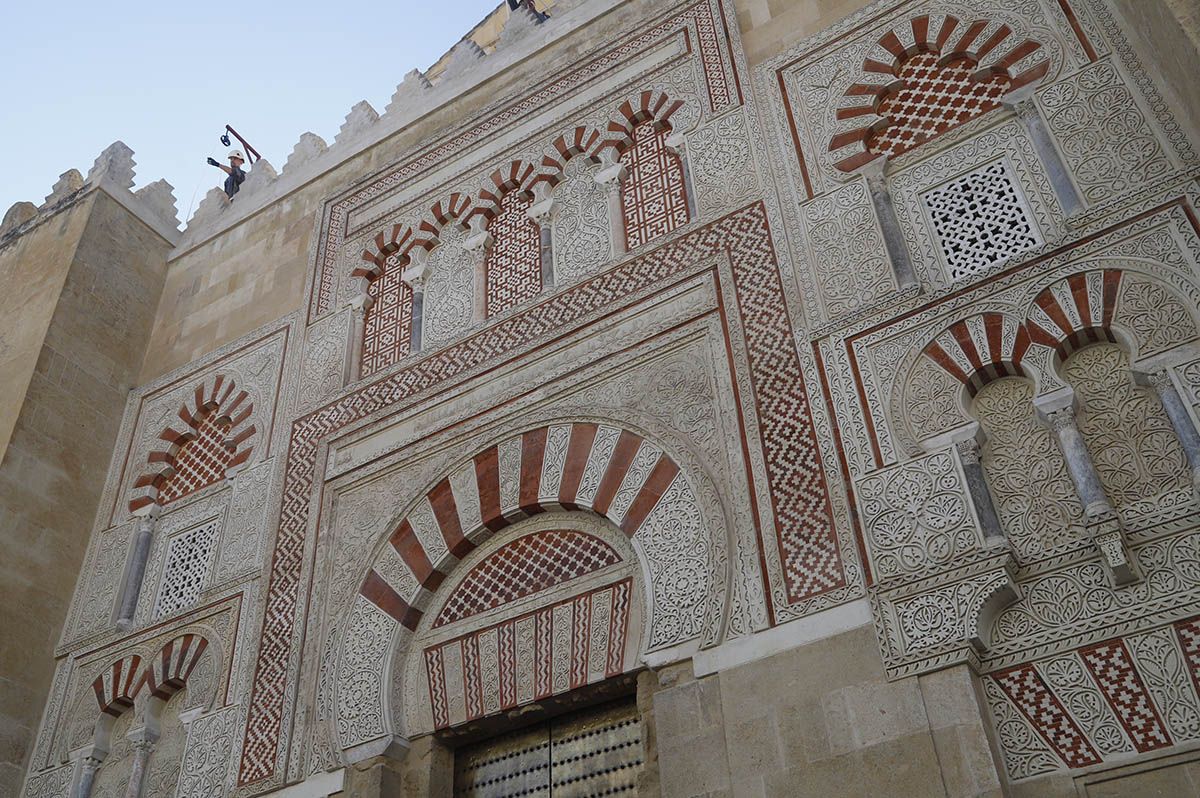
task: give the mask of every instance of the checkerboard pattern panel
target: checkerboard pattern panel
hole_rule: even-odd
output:
[[[1032,664],[1024,664],[992,676],[1008,697],[1067,765],[1073,768],[1083,767],[1099,763],[1101,758],[1091,743],[1038,673]]]
[[[218,414],[213,411],[203,420],[197,430],[196,437],[182,446],[176,456],[175,475],[165,482],[159,492],[159,503],[164,506],[178,499],[223,480],[234,453],[224,445],[228,428],[217,422]]]
[[[846,584],[815,429],[813,424],[801,363],[794,344],[792,326],[783,297],[783,286],[777,269],[764,267],[761,259],[749,256],[749,249],[731,245],[734,282],[751,366],[751,376],[760,419],[760,436],[766,456],[767,472],[788,601],[792,604]],[[764,220],[756,238],[769,242]]]
[[[688,222],[687,196],[682,165],[679,157],[666,146],[667,129],[656,130],[653,123],[642,123],[633,130],[633,146],[621,157],[628,170],[627,175],[621,186],[621,203],[625,228],[627,248],[631,250],[666,234]]]
[[[793,342],[765,210],[759,202],[667,245],[554,295],[469,337],[297,420],[291,430],[280,513],[239,772],[239,785],[254,783],[273,776],[284,750],[281,737],[289,683],[303,625],[300,610],[305,544],[316,474],[316,457],[321,441],[331,433],[384,408],[400,406],[441,383],[507,357],[517,356],[542,336],[571,328],[623,297],[659,286],[698,262],[720,255],[731,260],[750,359],[750,369],[776,514],[777,543],[788,564],[787,593],[796,600],[845,583],[828,508],[828,500],[798,356]]]
[[[502,197],[499,212],[492,220],[488,229],[492,239],[485,260],[486,287],[485,310],[487,316],[497,315],[539,294],[542,289],[541,231],[539,225],[526,215],[532,200],[517,192],[511,192]]]
[[[475,566],[454,590],[434,623],[435,628],[461,620],[580,577],[620,562],[620,556],[605,542],[591,535],[573,530],[550,530],[524,536],[505,545]]]
[[[1093,677],[1138,751],[1143,753],[1173,744],[1170,736],[1141,678],[1135,668],[1125,644],[1120,640],[1113,640],[1083,649],[1079,652]]]
[[[361,372],[363,377],[369,376],[395,363],[409,354],[411,350],[413,299],[411,288],[401,279],[402,270],[394,254],[386,260],[382,275],[368,285],[368,295],[374,300],[364,319],[364,335]]]
[[[971,77],[974,67],[967,60],[958,60],[942,65],[938,64],[940,55],[928,52],[914,55],[901,64],[898,76],[901,86],[883,98],[878,109],[879,116],[888,119],[891,124],[870,136],[866,145],[870,151],[893,158],[985,113],[999,107],[1001,98],[1008,92],[1011,81],[1005,74],[995,74],[983,80],[975,80]]]

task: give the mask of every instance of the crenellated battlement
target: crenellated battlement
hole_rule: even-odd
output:
[[[556,12],[542,21],[525,4],[509,15],[505,3],[426,71],[414,69],[406,74],[381,115],[366,99],[353,105],[331,144],[312,132],[302,133],[279,174],[268,164],[269,173],[266,180],[255,180],[254,175],[266,161],[256,161],[236,201],[229,201],[217,187],[209,191],[189,220],[175,254],[182,253],[352,158],[535,53],[562,36],[585,25],[619,5],[621,0],[602,0],[586,3],[581,0],[563,0],[549,5]],[[508,14],[497,34],[483,30],[488,23],[498,15]]]
[[[0,247],[58,211],[92,189],[102,189],[174,245],[179,239],[179,222],[173,186],[162,178],[134,191],[135,168],[134,151],[123,142],[117,140],[103,150],[96,158],[85,179],[78,169],[71,168],[61,174],[39,207],[28,201],[17,202],[9,208],[0,224]]]

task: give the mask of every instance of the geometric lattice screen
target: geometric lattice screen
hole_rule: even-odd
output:
[[[157,619],[187,608],[195,604],[208,581],[210,564],[220,528],[219,519],[213,519],[199,526],[171,538],[168,547],[162,578],[153,616]]]
[[[1001,98],[1008,93],[1011,81],[1005,74],[995,74],[979,81],[972,77],[976,70],[970,62],[963,59],[942,65],[936,53],[921,53],[909,58],[901,65],[897,79],[898,88],[890,92],[880,101],[877,113],[891,122],[868,137],[867,147],[870,151],[894,158],[960,125],[999,107]]]
[[[490,318],[540,294],[542,286],[541,227],[526,214],[533,201],[514,190],[501,199],[499,211],[487,228],[493,239],[486,253],[484,266],[486,278],[485,315]]]
[[[365,316],[363,349],[360,371],[362,377],[367,377],[395,363],[411,353],[413,298],[410,286],[402,280],[403,268],[401,264],[402,257],[394,253],[385,260],[383,273],[368,284],[368,294],[373,301]]]
[[[1006,162],[999,159],[922,195],[921,199],[929,218],[951,280],[958,281],[984,272],[1041,243],[1040,233]]]
[[[228,426],[218,423],[221,413],[212,410],[200,424],[193,439],[183,445],[176,456],[175,473],[161,488],[159,494],[159,504],[164,505],[223,480],[234,453],[225,447],[225,442],[228,437]]]

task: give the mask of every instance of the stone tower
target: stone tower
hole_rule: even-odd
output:
[[[160,180],[135,192],[132,152],[114,143],[88,174],[67,171],[42,206],[14,205],[0,235],[0,448],[0,520],[4,532],[1,793],[37,798],[251,796],[1127,796],[1200,794],[1200,106],[1197,7],[1186,0],[824,0],[792,4],[755,0],[528,0],[499,6],[429,70],[409,72],[382,113],[357,103],[331,143],[306,132],[278,171],[261,159],[233,201],[214,188],[180,234],[170,187]]]

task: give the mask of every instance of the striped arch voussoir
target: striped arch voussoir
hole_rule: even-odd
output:
[[[167,700],[185,685],[190,675],[197,665],[208,646],[208,641],[202,636],[195,634],[185,634],[168,642],[149,660],[141,677],[141,682],[152,695],[163,700]]]
[[[495,171],[489,176],[486,186],[480,190],[478,198],[466,217],[468,221],[473,216],[480,215],[489,221],[499,214],[503,197],[512,192],[529,192],[532,186],[534,175],[538,172],[538,167],[524,160],[516,160],[504,167]]]
[[[621,154],[632,146],[634,129],[641,125],[650,121],[660,130],[669,127],[671,118],[684,104],[682,100],[673,100],[663,92],[655,90],[647,90],[621,104],[617,113],[608,124],[606,140],[597,148],[597,152],[607,147],[613,147]]]
[[[862,64],[860,78],[846,90],[836,111],[837,131],[830,139],[829,151],[835,154],[835,167],[842,171],[852,172],[880,155],[867,149],[870,134],[888,127],[890,120],[878,114],[880,104],[887,95],[902,87],[901,66],[908,58],[921,53],[937,53],[942,64],[965,59],[975,66],[972,80],[985,81],[996,75],[1005,75],[1010,81],[1005,93],[1012,93],[1045,77],[1049,69],[1049,58],[1041,43],[1018,34],[1006,23],[984,18],[967,23],[948,14],[921,14],[901,23],[885,33],[870,49]]]
[[[364,250],[361,256],[362,264],[352,271],[352,277],[373,280],[382,275],[387,258],[396,253],[405,253],[415,244],[415,236],[411,227],[401,224],[395,224],[388,230],[379,231],[373,239],[373,245]]]
[[[555,139],[552,145],[556,157],[548,156],[553,162],[562,166],[578,155],[593,155],[595,148],[601,143],[601,132],[593,128],[580,126],[570,132]]]
[[[1034,341],[1054,348],[1063,360],[1076,350],[1091,343],[1116,340],[1111,327],[1116,307],[1118,293],[1124,273],[1116,268],[1076,273],[1053,283],[1036,296],[1028,311],[1026,324]]]
[[[479,453],[455,473],[463,479],[442,478],[420,501],[420,507],[399,523],[380,556],[392,559],[388,567],[371,567],[359,590],[361,595],[408,630],[416,630],[433,592],[446,580],[452,566],[494,533],[521,519],[549,510],[587,511],[607,518],[632,539],[681,470],[670,456],[658,449],[653,465],[626,484],[625,479],[639,451],[648,444],[636,432],[620,431],[614,444],[609,436],[607,447],[597,446],[602,455],[592,451],[601,427],[590,422],[537,428]],[[552,436],[567,449],[561,468],[545,469],[546,441]],[[600,474],[598,485],[582,492],[580,488],[588,464]],[[633,491],[634,498],[618,511],[613,506],[618,489]],[[447,551],[440,561],[432,561],[428,553],[430,541],[437,541],[437,549]],[[515,494],[502,498],[501,482],[517,487]],[[501,463],[511,461],[516,451],[520,464],[506,469]]]
[[[184,446],[196,438],[200,427],[212,414],[216,414],[215,421],[225,429],[222,444],[231,454],[227,469],[227,474],[248,462],[253,450],[252,440],[257,430],[251,423],[253,403],[246,391],[238,389],[234,380],[224,375],[218,374],[208,378],[197,386],[176,415],[182,428],[168,427],[158,435],[159,447],[148,453],[146,469],[134,479],[132,495],[128,506],[131,512],[143,511],[158,504],[160,489],[177,474],[178,457]]]
[[[446,198],[435,203],[429,210],[429,218],[421,223],[419,233],[423,233],[427,236],[417,236],[421,239],[430,236],[435,239],[443,228],[453,223],[465,224],[471,204],[471,196],[458,192],[454,192]]]
[[[941,332],[924,348],[923,353],[966,387],[970,395],[974,396],[983,386],[997,379],[1013,376],[1027,376],[1021,364],[1032,342],[1026,326],[1016,319],[1000,313],[986,312],[956,322]]]
[[[142,658],[136,655],[129,655],[112,663],[93,681],[92,686],[100,712],[117,718],[134,705],[135,700],[142,687]]]

